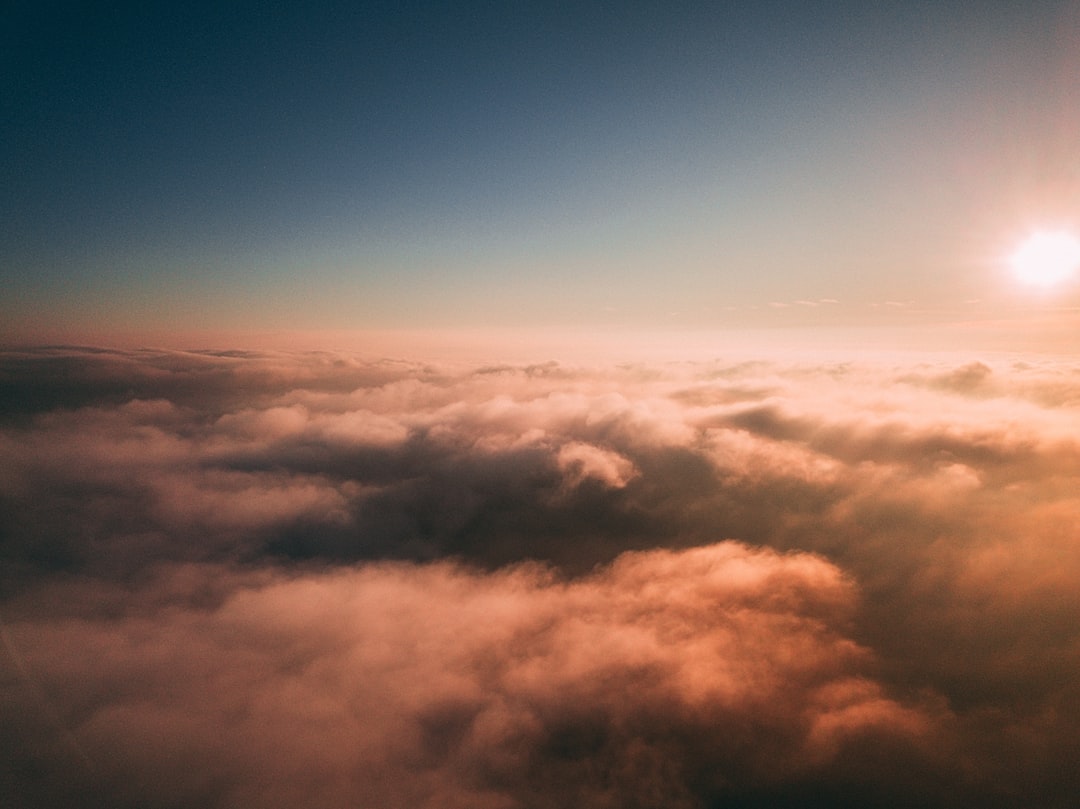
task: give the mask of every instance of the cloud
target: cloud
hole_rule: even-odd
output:
[[[580,442],[574,442],[563,445],[559,450],[556,459],[558,467],[573,485],[578,485],[589,479],[594,479],[611,488],[624,488],[636,472],[632,463],[617,453]]]
[[[169,569],[119,594],[110,584],[48,589],[14,608],[31,616],[10,622],[8,630],[84,759],[79,788],[115,805],[334,806],[350,803],[385,806],[694,806],[757,789],[782,794],[823,778],[862,783],[870,766],[894,769],[893,755],[925,768],[938,739],[936,706],[900,703],[872,678],[872,656],[843,633],[856,602],[855,588],[836,567],[806,554],[787,555],[724,543],[690,550],[622,554],[612,566],[569,582],[533,565],[484,574],[444,563],[423,566],[377,563],[324,573],[252,575],[220,569]],[[17,763],[63,781],[77,761],[54,750],[56,732],[21,707],[17,686],[4,689],[5,735],[34,733],[36,745],[17,754]],[[867,760],[851,753],[871,739],[880,749]],[[55,805],[81,805],[54,794]]]
[[[78,794],[98,795],[100,805],[238,806],[306,803],[455,806],[799,805],[1066,806],[1080,757],[1071,741],[1080,730],[1079,626],[1080,370],[1064,359],[930,356],[810,362],[780,358],[574,368],[556,363],[472,367],[361,359],[340,354],[127,352],[51,349],[0,354],[0,611],[5,619],[4,698],[7,806],[79,805]],[[80,765],[83,751],[96,768],[69,787],[61,774]]]

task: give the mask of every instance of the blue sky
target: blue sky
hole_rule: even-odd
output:
[[[1080,210],[1079,15],[1066,3],[744,3],[580,3],[487,3],[141,4],[107,10],[79,4],[21,4],[3,36],[0,136],[0,310],[11,337],[60,325],[89,330],[167,328],[340,329],[614,325],[644,327],[869,322],[898,307],[941,320],[976,304],[991,317],[1015,295],[1000,279],[1000,258],[1025,230],[1047,223],[1070,227]]]

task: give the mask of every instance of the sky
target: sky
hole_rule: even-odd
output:
[[[118,341],[123,335],[248,333],[441,329],[693,329],[994,322],[1065,316],[1075,326],[1076,283],[1047,298],[1016,287],[1003,260],[1034,227],[1075,227],[1080,199],[1080,14],[1073,3],[382,3],[94,4],[18,2],[0,34],[0,318],[6,343]]]

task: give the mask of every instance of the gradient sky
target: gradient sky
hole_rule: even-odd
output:
[[[0,337],[16,340],[56,333],[161,329],[358,329],[535,326],[715,327],[998,319],[1036,310],[1075,320],[1077,284],[1040,298],[1008,281],[1002,259],[1032,227],[1073,226],[1080,218],[1080,15],[1070,2],[796,3],[143,3],[103,9],[95,4],[18,2],[0,33]]]

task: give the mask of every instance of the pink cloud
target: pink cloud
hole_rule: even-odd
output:
[[[1054,805],[1080,761],[1070,741],[1080,730],[1077,647],[1080,499],[1080,377],[1071,359],[868,355],[813,360],[761,357],[609,366],[445,366],[361,360],[343,355],[28,352],[1,360],[11,406],[0,421],[0,602],[14,650],[37,685],[27,684],[13,662],[0,695],[5,749],[21,757],[5,774],[25,806],[77,805],[84,791],[104,805],[294,805],[342,804],[462,806],[631,805],[643,794],[655,805],[705,805],[733,795],[781,806],[828,798],[829,805],[871,805],[897,793],[931,805]],[[63,780],[79,760],[66,728],[105,772]]]
[[[636,473],[633,463],[617,453],[582,442],[572,442],[561,447],[557,455],[557,465],[573,486],[587,479],[594,479],[612,488],[623,488]]]
[[[884,734],[915,756],[933,739],[936,716],[916,704],[902,705],[868,676],[871,655],[842,632],[856,604],[854,586],[836,568],[813,556],[779,554],[725,543],[687,551],[628,554],[592,576],[568,582],[532,566],[483,575],[453,566],[374,565],[326,573],[251,579],[240,573],[217,606],[199,607],[197,590],[186,605],[14,622],[9,630],[95,770],[92,783],[115,785],[114,797],[135,802],[225,805],[331,806],[348,799],[385,806],[516,805],[563,803],[597,807],[654,789],[688,800],[753,786],[782,785],[845,766],[842,750],[866,731]],[[168,573],[150,586],[182,593],[185,586]],[[131,607],[152,593],[133,592],[126,602]],[[602,786],[597,771],[621,775]]]

